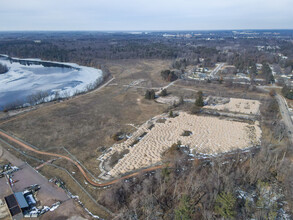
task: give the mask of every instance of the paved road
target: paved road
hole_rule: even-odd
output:
[[[221,63],[218,65],[217,66],[210,74],[211,77],[215,77],[220,69],[225,65],[225,63]]]
[[[293,124],[288,107],[287,103],[284,97],[278,94],[276,94],[276,99],[278,102],[281,114],[284,122],[287,128],[288,133],[288,137],[292,144],[293,144]]]
[[[84,177],[91,185],[99,187],[102,187],[111,185],[125,179],[136,176],[142,173],[148,172],[163,168],[164,165],[160,165],[153,167],[147,168],[142,170],[120,178],[107,182],[103,183],[99,183],[95,182],[87,175],[85,171],[79,163],[66,156],[57,154],[55,153],[43,152],[31,147],[18,139],[15,138],[8,134],[3,131],[0,131],[0,136],[3,138],[7,139],[15,144],[35,153],[43,155],[51,156],[59,158],[62,158],[72,163],[77,167]]]

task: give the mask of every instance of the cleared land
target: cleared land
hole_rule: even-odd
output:
[[[116,152],[120,153],[128,148],[129,152],[109,171],[108,175],[116,176],[130,171],[155,164],[161,161],[163,153],[173,144],[180,140],[183,145],[188,146],[197,153],[214,154],[226,152],[237,149],[241,149],[258,145],[260,144],[261,132],[258,121],[251,125],[247,123],[222,119],[215,117],[190,115],[182,111],[176,118],[157,117],[148,122],[143,125],[135,132],[133,136],[124,142],[113,146],[112,150],[108,153],[104,155],[102,159],[106,160]],[[184,131],[188,131],[192,134],[186,136],[183,135]],[[160,122],[163,118],[164,122],[160,124]],[[154,121],[153,125],[151,121]]]
[[[224,111],[234,112],[246,114],[252,114],[256,115],[260,114],[260,109],[259,111],[260,103],[260,102],[256,100],[241,99],[235,98],[230,98],[230,100],[228,103],[217,105],[212,106],[210,105],[204,106],[204,108],[214,109]]]

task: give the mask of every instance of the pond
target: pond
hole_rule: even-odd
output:
[[[0,63],[7,66],[9,70],[6,73],[0,74],[0,110],[9,109],[17,107],[34,105],[42,102],[46,102],[61,98],[69,97],[82,92],[85,92],[95,87],[103,81],[103,74],[102,70],[78,65],[73,63],[65,63],[45,61],[37,59],[24,59],[12,58],[1,54],[0,59]]]

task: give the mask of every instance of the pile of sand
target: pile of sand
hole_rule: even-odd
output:
[[[187,145],[196,152],[201,153],[212,154],[225,152],[237,149],[242,149],[251,146],[257,145],[260,143],[261,131],[257,122],[253,125],[248,124],[248,123],[224,120],[214,117],[198,116],[181,112],[176,118],[166,118],[166,122],[162,123],[155,122],[152,127],[148,122],[141,126],[133,136],[124,142],[113,146],[111,151],[102,156],[104,160],[110,157],[116,152],[120,152],[125,149],[129,149],[129,153],[124,156],[108,173],[112,176],[117,176],[117,175],[154,164],[160,161],[162,153],[168,149],[173,144],[180,140],[183,145]],[[184,130],[190,131],[193,133],[189,136],[182,136]]]
[[[260,102],[257,100],[250,100],[244,99],[230,98],[230,100],[228,103],[211,106],[209,105],[203,107],[206,108],[224,111],[234,112],[246,114],[252,114],[256,115],[260,114],[259,108],[260,106]]]

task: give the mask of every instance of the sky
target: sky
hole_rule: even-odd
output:
[[[47,30],[85,30],[108,31],[163,30],[188,30],[255,29],[293,29],[293,23],[292,0],[0,0],[0,31]]]

